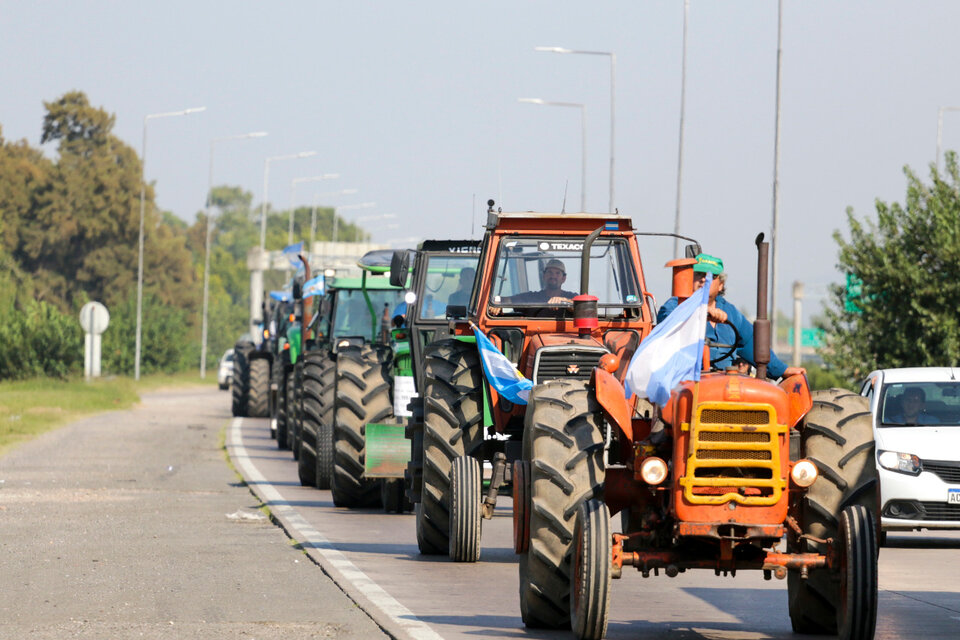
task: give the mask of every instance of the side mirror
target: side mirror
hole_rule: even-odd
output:
[[[296,280],[292,284],[292,296],[294,300],[300,300],[302,297],[302,283]]]
[[[445,313],[447,319],[464,319],[467,315],[467,310],[466,305],[447,305]]]
[[[696,258],[701,252],[702,254],[702,249],[699,243],[691,244],[685,246],[685,258]]]
[[[390,285],[401,288],[406,286],[410,265],[410,251],[406,250],[398,250],[393,253],[390,268]]]

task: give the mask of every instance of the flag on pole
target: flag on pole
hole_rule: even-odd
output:
[[[271,298],[280,302],[288,302],[292,300],[290,293],[285,291],[271,291],[269,295]]]
[[[317,295],[323,295],[324,293],[325,285],[324,276],[321,274],[304,283],[302,295],[304,299]]]
[[[474,325],[472,326],[476,338],[482,365],[488,381],[501,396],[515,404],[527,404],[530,391],[533,385],[531,381],[525,378],[492,342],[489,338]]]
[[[298,255],[302,253],[303,249],[303,241],[297,242],[299,243],[289,245],[283,249],[282,253],[287,257],[292,267],[299,268],[302,266],[302,262],[299,258]]]
[[[647,339],[643,341],[631,360],[625,376],[625,393],[628,399],[634,394],[646,398],[662,407],[668,402],[673,388],[680,382],[686,380],[700,381],[710,285],[714,276],[708,272],[703,287],[682,303],[662,322],[656,326]]]

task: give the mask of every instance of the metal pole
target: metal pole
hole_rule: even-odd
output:
[[[674,233],[680,235],[682,187],[685,111],[685,97],[687,56],[689,0],[684,0],[681,83],[681,97],[679,131],[678,156],[676,207]],[[674,237],[674,259],[680,258],[680,239]]]
[[[142,299],[143,277],[144,231],[145,203],[145,168],[147,133],[147,122],[150,116],[144,116],[141,158],[141,179],[138,257],[137,298],[135,349],[134,377],[137,382],[140,378],[140,366],[142,323]]]
[[[615,86],[616,64],[616,54],[610,51],[611,69],[611,76],[610,85],[611,91],[610,106],[611,110],[610,125],[610,163],[609,212],[612,213],[616,211],[615,204],[615,155],[614,151],[615,145]]]
[[[309,255],[311,251],[314,243],[316,227],[316,218],[319,196],[315,194],[314,196],[311,214],[311,221],[309,241],[310,244],[307,251]]]
[[[782,16],[783,0],[778,0],[777,66],[776,70],[775,133],[773,195],[773,214],[771,240],[770,289],[770,319],[772,343],[776,346],[777,340],[777,273],[779,236],[778,232],[780,199],[779,184],[781,120],[782,44]]]
[[[586,114],[585,105],[581,105],[581,192],[581,212],[586,212],[586,147]]]
[[[212,193],[214,153],[215,140],[211,140],[208,179],[208,188],[205,209],[206,220],[205,251],[203,287],[202,316],[200,378],[205,380],[206,366],[206,358],[208,331],[207,321],[208,315],[209,279],[210,248],[211,242],[211,228],[210,213]]]
[[[793,343],[792,366],[797,367],[801,366],[801,344],[802,322],[802,302],[804,287],[800,281],[793,282],[793,326],[794,330]]]

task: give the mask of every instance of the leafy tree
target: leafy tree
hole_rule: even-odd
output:
[[[849,296],[845,286],[833,285],[823,324],[826,334],[823,358],[846,378],[858,379],[874,368],[954,365],[960,357],[960,318],[957,313],[957,302],[960,298],[960,183],[956,153],[947,153],[945,175],[931,167],[932,184],[924,184],[909,167],[905,168],[908,183],[905,204],[876,202],[877,221],[858,221],[851,208],[846,211],[850,238],[847,242],[837,230],[833,236],[839,247],[838,267],[844,273],[852,275],[862,283],[857,296]]]

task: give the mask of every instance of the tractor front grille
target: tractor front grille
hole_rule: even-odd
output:
[[[720,504],[732,501],[750,505],[767,506],[776,504],[787,485],[781,470],[780,435],[787,433],[787,427],[777,423],[775,410],[770,405],[753,405],[746,409],[742,403],[712,402],[702,404],[697,408],[692,425],[683,425],[689,429],[689,446],[684,476],[678,480],[683,487],[686,500],[694,504]]]
[[[566,345],[541,348],[536,354],[532,378],[534,385],[550,380],[563,379],[577,379],[584,380],[589,379],[593,369],[597,366],[600,358],[608,353],[606,349]]]

